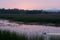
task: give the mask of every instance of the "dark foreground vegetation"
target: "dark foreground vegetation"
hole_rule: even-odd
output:
[[[42,36],[37,35],[33,35],[29,37],[30,36],[26,36],[25,34],[19,34],[19,35],[14,32],[10,32],[5,30],[5,31],[0,30],[0,40],[44,40],[44,36],[40,35]],[[59,35],[57,36],[53,35],[55,36],[50,35],[52,36],[48,39],[51,40],[60,40],[60,36]]]
[[[60,40],[60,36],[59,35],[57,36],[52,36],[51,35],[50,40]]]
[[[25,10],[13,9],[0,9],[0,19],[7,19],[13,21],[17,21],[27,23],[31,23],[36,22],[38,24],[45,24],[52,23],[56,26],[60,26],[60,11],[56,12],[50,12],[42,10]]]
[[[24,34],[17,35],[15,32],[3,31],[0,30],[0,40],[41,40],[45,39],[41,36],[32,36],[28,38],[29,37]]]

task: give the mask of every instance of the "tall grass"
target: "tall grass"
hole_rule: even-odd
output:
[[[35,36],[32,35],[29,39],[30,40],[44,40],[44,37],[42,36],[37,35]]]
[[[23,34],[19,35],[18,35],[14,32],[12,33],[8,31],[0,31],[0,40],[27,40],[27,37],[24,35]]]
[[[15,32],[3,31],[0,30],[0,40],[43,40],[43,37],[41,36],[32,36],[28,38],[29,37],[24,34],[17,35]]]
[[[51,35],[50,40],[60,40],[60,36],[52,36]]]

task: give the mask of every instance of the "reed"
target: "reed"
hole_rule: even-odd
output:
[[[3,31],[0,30],[0,40],[43,40],[45,39],[41,36],[30,36],[32,37],[27,36],[24,34],[17,35],[15,32]],[[28,39],[28,37],[29,37],[29,38]]]

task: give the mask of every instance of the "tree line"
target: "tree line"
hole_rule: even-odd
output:
[[[17,9],[6,9],[2,8],[4,9],[0,9],[0,14],[60,14],[60,11],[56,12],[47,11],[43,10],[29,10]]]

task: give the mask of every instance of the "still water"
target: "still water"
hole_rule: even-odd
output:
[[[10,22],[7,20],[0,20],[0,30],[5,30],[12,31],[13,33],[13,31],[17,33],[26,33],[27,35],[36,34],[41,34],[45,32],[48,33],[60,33],[60,27],[47,26],[41,25],[31,25],[23,24],[19,24],[15,22]]]

